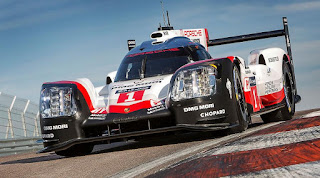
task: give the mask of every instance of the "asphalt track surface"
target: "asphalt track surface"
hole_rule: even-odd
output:
[[[142,142],[138,142],[132,141],[106,145],[101,145],[95,146],[93,153],[89,155],[78,157],[67,157],[59,156],[54,153],[46,153],[42,154],[30,153],[0,157],[0,177],[122,177],[226,177],[230,176],[241,177],[320,177],[320,111],[317,110],[297,112],[294,119],[289,121],[265,124],[258,118],[253,118],[253,123],[247,131],[239,134],[225,135],[221,132],[179,134],[175,135],[158,137]]]

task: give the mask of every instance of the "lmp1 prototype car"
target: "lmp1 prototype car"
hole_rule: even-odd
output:
[[[67,81],[49,82],[42,85],[40,104],[40,118],[43,142],[45,148],[39,152],[55,151],[58,155],[73,156],[87,154],[91,152],[95,144],[107,143],[129,139],[143,138],[147,135],[183,130],[190,131],[201,131],[226,130],[232,133],[240,132],[246,130],[251,121],[251,116],[260,114],[264,122],[268,122],[291,119],[295,111],[295,104],[301,99],[297,93],[287,22],[287,18],[283,18],[284,29],[218,39],[209,40],[207,29],[193,29],[175,30],[171,27],[161,27],[155,32],[151,34],[151,40],[147,41],[136,47],[134,40],[128,40],[129,53],[125,56],[117,71],[108,74],[105,86],[95,88],[89,79],[78,79],[74,81]],[[271,48],[251,51],[247,62],[239,56],[232,56],[216,59],[211,57],[207,50],[211,46],[280,36],[285,35],[288,53],[279,48]]]

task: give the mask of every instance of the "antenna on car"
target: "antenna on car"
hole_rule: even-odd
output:
[[[169,14],[167,10],[166,13],[167,18],[166,20],[165,13],[163,3],[163,1],[160,1],[162,10],[163,22],[163,27],[162,27],[160,22],[158,30],[171,30],[175,29],[171,26],[169,18]]]
[[[160,1],[162,10],[162,14],[163,18],[164,26],[168,26],[166,24],[166,21],[164,13],[163,1]]]
[[[167,16],[168,26],[170,26],[170,22],[169,17],[168,10],[165,12],[167,12]]]

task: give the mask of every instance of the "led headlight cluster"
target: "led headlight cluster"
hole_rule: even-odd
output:
[[[210,66],[199,66],[199,67],[191,69],[183,70],[178,73],[174,81],[173,87],[171,93],[171,97],[173,101],[179,101],[185,99],[195,98],[199,97],[208,96],[214,94],[216,91],[216,76],[215,78],[216,69]]]
[[[73,97],[72,88],[68,87],[48,87],[50,88],[45,88],[41,91],[40,102],[40,111],[42,118],[47,118],[63,116],[71,116],[75,114],[77,110],[75,102]]]

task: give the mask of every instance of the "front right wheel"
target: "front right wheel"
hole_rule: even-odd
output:
[[[286,103],[284,107],[275,111],[265,114],[261,115],[262,120],[266,123],[280,121],[291,120],[295,112],[295,103],[294,99],[293,82],[292,76],[290,71],[288,68],[287,64],[284,62],[283,63],[283,88],[285,97],[284,98]]]

